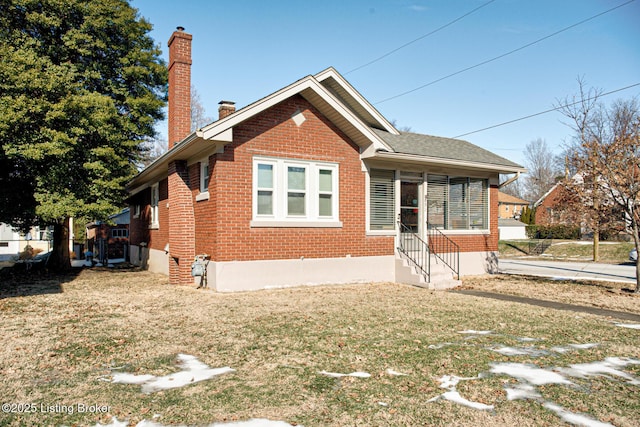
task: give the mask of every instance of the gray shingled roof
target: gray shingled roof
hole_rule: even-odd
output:
[[[456,160],[502,166],[517,167],[523,168],[522,166],[482,148],[463,140],[405,132],[401,132],[399,136],[378,129],[372,128],[373,131],[380,137],[397,153],[416,155],[420,155],[451,160]]]

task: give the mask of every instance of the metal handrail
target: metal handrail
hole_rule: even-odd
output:
[[[423,276],[426,282],[430,282],[430,266],[429,245],[423,240],[406,225],[404,224],[398,219],[399,230],[398,245],[398,251],[405,255],[407,259]]]
[[[546,249],[553,245],[553,235],[550,231],[545,237],[538,236],[538,240],[535,246],[532,249],[531,246],[532,242],[529,242],[529,255],[542,255]]]
[[[460,263],[459,259],[460,255],[459,245],[457,244],[447,236],[440,230],[436,228],[430,228],[427,222],[427,231],[429,251],[439,259],[454,272],[458,280],[460,279],[460,275],[459,271]]]

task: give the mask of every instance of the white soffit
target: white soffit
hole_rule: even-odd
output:
[[[399,133],[384,116],[377,111],[371,104],[332,67],[330,67],[314,76],[317,80],[337,97],[344,102],[370,126],[398,135]]]

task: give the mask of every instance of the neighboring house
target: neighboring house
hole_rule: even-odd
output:
[[[52,231],[46,227],[33,227],[26,233],[20,233],[7,224],[0,223],[0,257],[5,258],[11,258],[17,256],[20,252],[24,251],[27,246],[45,252],[49,251],[51,245]]]
[[[535,210],[535,225],[573,225],[580,226],[580,231],[583,236],[590,235],[592,231],[587,223],[584,219],[576,220],[575,207],[565,200],[562,193],[565,189],[566,180],[562,180],[557,183],[546,192],[539,200],[534,203]],[[630,232],[631,222],[629,218],[621,207],[619,207],[613,197],[605,192],[603,198],[600,202],[601,206],[607,206],[612,209],[609,214],[613,220],[609,224],[616,234],[621,230],[627,228],[627,232]],[[577,173],[570,178],[575,184],[583,185],[583,176],[579,173]],[[606,183],[601,185],[606,188]],[[600,230],[603,232],[612,230]]]
[[[108,260],[112,261],[121,259],[125,260],[129,258],[129,238],[130,210],[127,208],[118,213],[110,216],[107,222],[98,221],[87,224],[86,228],[87,244],[87,250],[93,253],[94,259],[105,264]]]
[[[535,224],[540,225],[554,225],[563,223],[562,216],[562,207],[561,189],[562,191],[561,180],[552,187],[538,200],[534,203],[535,213]]]
[[[237,111],[231,102],[220,102],[220,119],[192,133],[189,124],[191,36],[179,28],[169,39],[169,150],[129,182],[131,262],[146,264],[150,270],[169,274],[171,284],[194,284],[190,266],[196,254],[209,254],[208,285],[218,291],[233,291],[292,285],[396,280],[403,262],[397,262],[398,220],[428,241],[427,230],[438,228],[458,245],[462,275],[483,273],[494,267],[498,248],[498,199],[499,175],[526,171],[524,167],[464,141],[398,131],[332,67],[301,79]]]
[[[499,191],[498,195],[499,213],[499,217],[504,219],[508,218],[512,218],[519,219],[524,209],[530,205],[530,202],[508,194]]]

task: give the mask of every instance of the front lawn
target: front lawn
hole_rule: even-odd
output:
[[[572,417],[619,426],[635,426],[640,418],[640,365],[636,359],[640,353],[638,326],[605,318],[393,284],[372,284],[312,287],[230,294],[167,285],[166,277],[138,271],[85,270],[76,275],[16,281],[7,278],[0,285],[0,320],[4,344],[0,350],[0,384],[4,402],[0,425],[117,425],[115,419],[133,426],[145,419],[163,425],[207,425],[212,423],[264,419],[308,426],[456,425],[471,426],[517,425],[521,426],[562,425]]]
[[[535,256],[541,259],[550,259],[560,261],[591,261],[593,258],[593,243],[589,241],[574,241],[554,240],[549,248],[547,248],[541,256]],[[598,262],[619,264],[629,262],[629,253],[634,246],[634,243],[624,242],[600,242],[599,247],[599,258]],[[509,258],[529,256],[531,251],[539,241],[534,239],[532,240],[512,240],[499,242],[499,250],[501,258]]]

